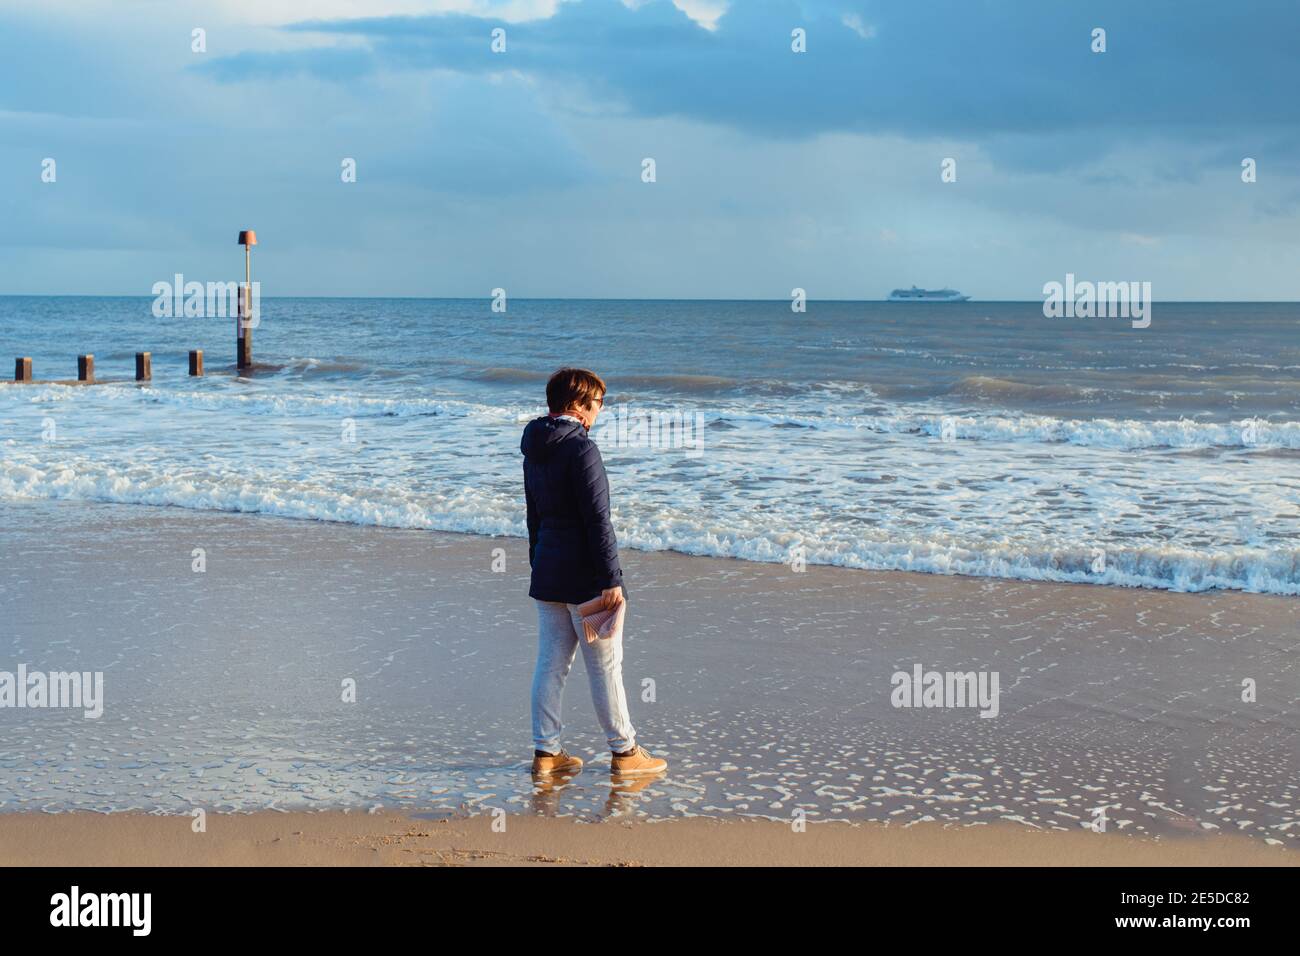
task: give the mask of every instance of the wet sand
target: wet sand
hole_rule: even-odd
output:
[[[941,845],[956,833],[1049,833],[1088,846],[1143,846],[1142,836],[1218,849],[1206,836],[1241,836],[1267,853],[1294,852],[1300,833],[1300,600],[1236,593],[1194,594],[811,567],[799,574],[789,567],[660,553],[624,553],[630,596],[625,676],[640,742],[670,760],[670,773],[636,790],[611,781],[579,661],[566,694],[566,747],[589,761],[588,770],[563,789],[537,789],[529,776],[528,692],[536,637],[524,541],[137,506],[7,502],[0,509],[8,533],[0,560],[0,608],[11,626],[0,640],[0,669],[103,670],[106,711],[97,721],[66,710],[0,710],[0,817],[7,828],[38,811],[139,811],[155,814],[273,810],[380,810],[466,827],[500,809],[512,821],[555,816],[555,823],[655,821],[654,827],[704,826],[683,818],[767,818],[783,834],[796,814],[817,822],[888,823],[887,838],[915,848],[914,862],[943,862],[923,849],[918,823]],[[891,674],[924,669],[998,672],[1000,713],[986,720],[973,709],[901,709],[891,706]],[[139,817],[40,815],[41,827],[111,829]],[[673,862],[648,843],[639,862]],[[1106,833],[1083,830],[1104,806]],[[686,860],[694,834],[668,843]],[[1242,701],[1244,679],[1256,681],[1257,701]],[[356,702],[342,700],[345,680],[356,681]]]

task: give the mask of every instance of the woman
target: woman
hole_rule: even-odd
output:
[[[532,688],[532,720],[535,752],[532,767],[534,774],[577,773],[583,761],[560,747],[562,692],[578,646],[582,646],[593,702],[612,751],[611,772],[620,775],[659,773],[668,765],[635,744],[621,673],[622,637],[582,641],[583,626],[576,606],[601,596],[607,610],[625,601],[615,535],[610,521],[608,484],[599,450],[588,434],[601,409],[606,388],[602,379],[589,370],[566,368],[555,372],[546,385],[549,414],[528,423],[521,439],[532,575],[529,595],[537,601],[539,620],[539,652]]]

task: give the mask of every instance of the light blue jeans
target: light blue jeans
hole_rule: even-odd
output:
[[[578,647],[582,647],[594,708],[611,750],[623,753],[635,747],[635,733],[631,723],[621,672],[622,654],[622,635],[610,640],[599,639],[589,644],[582,638],[583,626],[576,606],[556,602],[536,601],[539,619],[539,649],[531,696],[532,724],[535,749],[549,753],[559,753],[562,727],[561,713],[563,689]]]

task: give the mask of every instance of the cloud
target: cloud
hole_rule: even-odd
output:
[[[673,0],[674,5],[697,23],[709,30],[717,30],[718,21],[731,5],[725,0]]]
[[[310,0],[310,15],[320,19],[430,15],[450,13],[466,14],[508,22],[520,22],[552,16],[561,4],[575,0]],[[205,26],[211,23],[237,23],[243,25],[277,25],[302,20],[306,4],[301,0],[167,0],[166,7],[171,11],[184,10],[192,24]],[[82,18],[123,17],[122,0],[40,0],[41,14],[69,15]],[[152,17],[159,13],[157,9],[148,11]]]
[[[733,0],[730,5],[596,0],[509,3],[323,0],[310,21],[292,20],[298,4],[231,0],[119,7],[96,0],[51,0],[38,14],[17,6],[0,11],[0,202],[10,239],[0,259],[0,291],[147,293],[152,282],[178,271],[206,277],[231,265],[232,230],[251,225],[264,235],[263,276],[279,293],[480,295],[504,285],[515,295],[784,296],[797,284],[816,296],[879,296],[898,284],[950,285],[981,298],[1036,296],[1045,275],[1152,275],[1168,297],[1296,297],[1296,273],[1284,265],[1300,251],[1300,144],[1292,6],[1243,0],[1230,18],[1163,0],[1077,5],[1000,1]],[[188,34],[196,23],[208,28],[209,53],[193,55]],[[1107,26],[1109,53],[1089,53],[1090,29]],[[40,183],[39,160],[58,158],[58,184]],[[958,159],[958,183],[940,183],[939,159]],[[1240,182],[1241,157],[1259,161],[1259,183]],[[640,182],[642,157],[657,158],[658,183]],[[357,159],[358,182],[340,183],[341,158]],[[491,53],[490,30],[505,26],[507,53]],[[808,53],[790,52],[793,27],[807,30]]]
[[[326,78],[334,82],[345,83],[375,74],[378,65],[375,55],[368,49],[356,47],[328,47],[295,51],[292,55],[272,52],[250,50],[216,58],[195,67],[218,81],[235,82],[251,78],[261,81],[276,80],[295,75],[309,75]]]
[[[1149,246],[1155,246],[1160,244],[1161,240],[1159,237],[1134,233],[1123,233],[1120,237],[1121,241],[1132,245]]]
[[[859,14],[849,12],[843,15],[841,21],[844,25],[854,32],[863,39],[873,39],[876,35],[875,28],[865,23]]]
[[[1067,4],[1014,4],[945,0],[920,3],[853,2],[806,5],[787,0],[750,0],[736,5],[682,3],[692,16],[667,0],[630,4],[613,0],[587,0],[559,5],[552,16],[513,25],[506,54],[491,54],[488,37],[493,20],[470,14],[307,21],[288,29],[363,44],[374,54],[373,68],[449,70],[477,74],[513,69],[540,80],[582,85],[590,94],[635,116],[681,116],[772,138],[805,137],[834,131],[980,137],[1086,129],[1104,136],[1144,135],[1156,128],[1202,139],[1228,124],[1280,127],[1300,123],[1300,57],[1295,57],[1291,39],[1300,32],[1300,5],[1244,0],[1229,19],[1209,7],[1166,0],[1100,0],[1084,10]],[[277,56],[320,75],[347,76],[359,65],[356,52],[287,50],[244,65],[275,76]],[[1108,52],[1091,52],[1091,27],[1100,22],[1108,29]],[[792,53],[789,32],[797,25],[807,31],[807,53]],[[695,21],[711,10],[707,31]]]

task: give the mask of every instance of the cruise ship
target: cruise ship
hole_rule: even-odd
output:
[[[892,302],[959,302],[968,301],[970,297],[948,288],[937,290],[925,290],[914,286],[909,289],[896,289],[891,292],[887,301]]]

